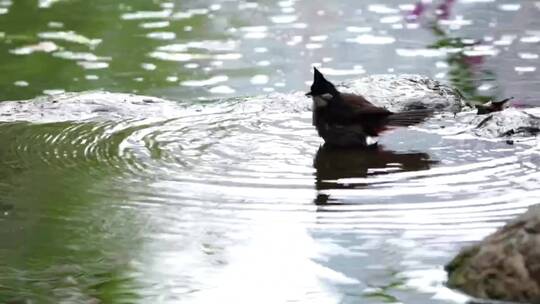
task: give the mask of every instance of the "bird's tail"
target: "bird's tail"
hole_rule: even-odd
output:
[[[424,121],[428,118],[434,113],[433,110],[425,109],[419,110],[413,110],[395,113],[387,117],[387,122],[388,126],[409,126],[414,125],[420,123]]]

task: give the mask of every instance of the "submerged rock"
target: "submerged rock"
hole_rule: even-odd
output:
[[[540,303],[540,207],[532,207],[524,214],[515,219],[476,245],[464,249],[445,267],[448,273],[448,286],[462,291],[474,297],[487,299],[533,303]]]
[[[488,115],[476,116],[471,122],[475,127],[473,132],[478,136],[485,137],[496,137],[517,136],[524,137],[537,135],[540,131],[540,117],[533,115],[534,109],[528,110],[521,110],[514,108],[508,108],[506,110],[489,114]]]
[[[476,116],[471,122],[475,127],[473,131],[475,135],[482,137],[499,137],[516,136],[525,137],[537,135],[540,131],[540,117],[533,114],[533,113],[538,111],[534,109],[526,110],[521,110],[514,108],[509,108],[500,112],[496,112],[486,115]]]
[[[466,133],[480,138],[493,139],[523,138],[535,136],[540,132],[540,108],[535,108],[525,109],[507,108],[502,111],[481,115],[476,115],[475,111],[469,111],[460,113],[455,116],[446,117],[442,122],[438,123],[446,129],[440,134],[461,134]]]

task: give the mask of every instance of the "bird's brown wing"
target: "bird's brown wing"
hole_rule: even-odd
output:
[[[353,112],[358,115],[365,115],[380,116],[384,117],[392,114],[392,112],[384,108],[375,106],[370,102],[366,100],[363,96],[345,93],[342,93],[341,96],[343,100],[346,104],[350,106]]]
[[[351,112],[351,122],[360,124],[366,133],[371,136],[377,136],[378,134],[386,129],[387,118],[394,113],[384,108],[375,106],[360,95],[348,94],[341,94],[341,98],[345,105],[347,105]]]
[[[340,95],[344,101],[352,106],[357,106],[361,107],[370,106],[375,106],[363,97],[364,96],[354,94],[346,93],[341,93]]]
[[[390,111],[382,107],[378,107],[369,102],[363,97],[359,95],[347,94],[341,94],[341,100],[347,107],[349,114],[348,120],[349,124],[359,124],[367,135],[373,136],[377,136],[381,133],[394,127],[415,125],[425,120],[434,112],[431,110],[415,110],[396,113]]]

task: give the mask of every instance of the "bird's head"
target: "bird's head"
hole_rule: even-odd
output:
[[[321,107],[325,106],[335,97],[339,94],[339,93],[333,84],[324,78],[323,74],[316,68],[314,66],[314,80],[312,86],[311,84],[310,92],[306,93],[306,96],[311,96],[316,103],[317,107]]]

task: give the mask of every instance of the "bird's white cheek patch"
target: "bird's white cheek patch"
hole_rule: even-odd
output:
[[[366,139],[366,145],[369,146],[373,145],[378,143],[378,138],[376,137],[367,136]]]
[[[320,96],[314,96],[313,99],[313,104],[314,108],[318,108],[325,107],[328,105],[328,101]]]
[[[329,101],[333,99],[333,95],[329,93],[325,93],[327,94],[322,94],[321,96],[324,100]]]

